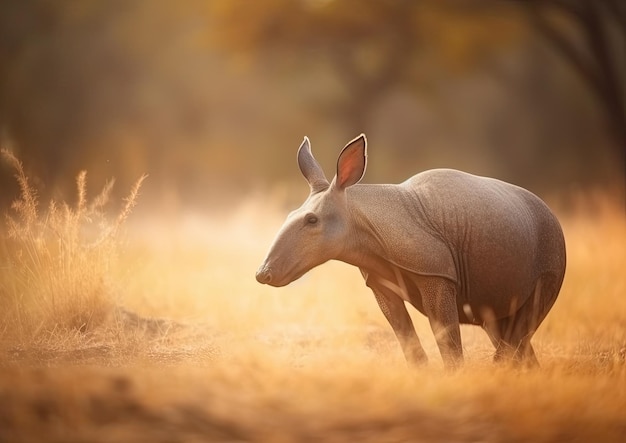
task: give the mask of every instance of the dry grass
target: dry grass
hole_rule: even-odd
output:
[[[45,210],[40,209],[36,191],[29,181],[19,160],[9,150],[2,150],[2,157],[14,170],[22,194],[12,205],[13,212],[6,215],[6,234],[0,240],[0,317],[3,327],[0,331],[0,338],[25,346],[50,339],[53,344],[72,339],[100,325],[112,312],[115,300],[108,281],[111,265],[116,259],[119,230],[135,204],[138,192],[144,177],[137,181],[117,218],[112,222],[108,221],[103,211],[108,201],[113,182],[109,182],[91,202],[87,201],[86,172],[82,170],[77,177],[77,200],[74,206],[52,200]]]
[[[455,374],[445,374],[427,321],[413,309],[412,316],[431,361],[429,366],[415,372],[407,369],[394,336],[356,270],[340,263],[327,263],[286,288],[276,289],[256,284],[254,273],[286,211],[254,199],[230,214],[208,216],[188,215],[163,220],[157,214],[127,221],[125,237],[115,236],[114,251],[102,249],[102,256],[82,255],[86,268],[75,265],[75,271],[99,276],[107,285],[88,279],[88,287],[118,314],[85,330],[73,318],[77,310],[49,311],[56,324],[70,325],[72,339],[58,327],[47,327],[47,341],[25,340],[22,331],[8,333],[13,324],[41,324],[41,316],[29,300],[41,292],[51,291],[56,301],[80,311],[101,302],[74,306],[85,292],[80,274],[56,284],[61,271],[54,259],[22,269],[16,260],[19,278],[2,277],[2,297],[16,297],[18,287],[25,295],[9,303],[13,310],[6,323],[0,370],[0,442],[191,442],[224,441],[278,442],[351,441],[378,442],[495,442],[622,441],[626,433],[626,223],[622,210],[609,203],[590,212],[582,210],[562,218],[568,249],[568,269],[561,297],[533,340],[542,369],[522,370],[491,364],[492,347],[480,328],[462,328],[467,364]],[[32,245],[46,216],[31,218]],[[16,244],[5,240],[2,256],[15,256]],[[41,273],[24,282],[28,273]]]

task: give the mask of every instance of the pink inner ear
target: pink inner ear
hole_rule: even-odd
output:
[[[359,149],[354,149],[345,153],[342,156],[339,168],[339,174],[338,178],[339,184],[342,188],[349,182],[356,182],[361,176],[363,171],[362,164],[363,162],[362,155]]]

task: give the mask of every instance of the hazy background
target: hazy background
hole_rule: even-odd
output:
[[[404,0],[0,0],[0,144],[13,150],[24,163],[21,198],[13,174],[21,169],[8,154],[0,169],[0,441],[170,442],[174,441],[327,442],[623,441],[626,434],[626,227],[624,172],[626,77],[626,2],[622,0]],[[455,374],[445,373],[429,320],[413,308],[408,311],[431,362],[424,368],[409,371],[395,335],[356,268],[331,261],[282,289],[258,284],[253,276],[287,211],[309,192],[296,167],[296,150],[306,134],[330,177],[340,148],[362,131],[370,141],[367,182],[399,182],[420,170],[445,166],[498,177],[528,187],[550,202],[560,220],[567,243],[567,273],[559,298],[532,340],[542,367],[534,372],[491,363],[494,348],[480,327],[461,327],[466,365]],[[105,198],[96,196],[110,176],[118,178],[110,206],[101,214]],[[143,173],[148,174],[134,209],[124,198]],[[75,176],[87,169],[87,195],[77,194]],[[38,188],[41,205],[36,208],[28,179]],[[50,197],[69,203],[46,206]]]
[[[188,0],[175,2],[143,0],[3,0],[0,4],[0,125],[4,146],[12,146],[45,198],[51,196],[73,198],[74,178],[81,169],[88,170],[89,190],[99,190],[107,178],[116,176],[120,195],[143,173],[149,174],[139,204],[174,210],[190,206],[205,209],[228,206],[244,196],[281,192],[300,197],[308,192],[295,165],[295,152],[305,134],[312,138],[313,151],[331,176],[337,153],[349,139],[365,131],[371,144],[367,182],[398,182],[419,171],[434,167],[452,167],[509,180],[543,194],[563,194],[581,189],[622,187],[624,170],[626,79],[625,43],[626,5],[618,0],[502,1],[267,0],[247,1]],[[0,203],[4,206],[18,194],[10,170],[4,167],[0,176]]]

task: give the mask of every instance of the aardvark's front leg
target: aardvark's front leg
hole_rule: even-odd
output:
[[[414,366],[422,365],[428,361],[427,357],[416,333],[411,319],[406,309],[404,300],[386,288],[382,288],[370,286],[371,281],[368,284],[374,293],[379,306],[381,310],[392,327],[397,338],[400,344],[406,359],[409,365]]]

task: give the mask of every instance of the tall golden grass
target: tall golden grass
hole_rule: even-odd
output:
[[[54,209],[39,210],[35,195],[15,158],[13,162],[22,190],[2,243],[1,317],[4,333],[4,361],[0,370],[0,441],[62,441],[121,442],[214,441],[289,442],[311,441],[426,442],[498,442],[623,441],[626,430],[626,219],[620,204],[601,196],[560,217],[567,242],[568,266],[561,295],[533,340],[541,368],[528,371],[492,363],[493,348],[483,331],[475,327],[462,328],[466,364],[457,373],[445,373],[427,320],[413,309],[409,310],[430,359],[428,366],[414,371],[408,369],[394,336],[357,270],[336,261],[322,265],[288,287],[277,289],[257,284],[253,276],[287,210],[277,200],[256,197],[223,214],[186,213],[164,218],[157,214],[126,218],[141,182],[134,188],[121,215],[107,223],[102,204],[86,203],[84,174],[79,175],[77,205],[53,204]],[[136,325],[163,325],[156,334],[136,336]],[[113,322],[94,320],[111,310],[127,313]],[[14,352],[17,342],[21,348],[48,349],[43,353]],[[98,216],[90,213],[91,206],[98,207]],[[134,346],[125,346],[130,336]]]
[[[6,216],[6,230],[0,242],[0,317],[3,337],[26,344],[33,341],[50,339],[57,340],[61,336],[83,333],[100,324],[113,308],[114,298],[109,285],[110,269],[117,255],[119,229],[126,220],[136,202],[139,189],[145,177],[141,177],[134,185],[120,212],[111,222],[103,213],[115,181],[109,181],[91,202],[87,200],[86,171],[80,172],[76,178],[77,200],[74,206],[52,200],[44,211],[40,207],[36,190],[31,184],[21,163],[11,151],[2,149],[2,158],[13,168],[21,193],[12,205],[13,213]]]

